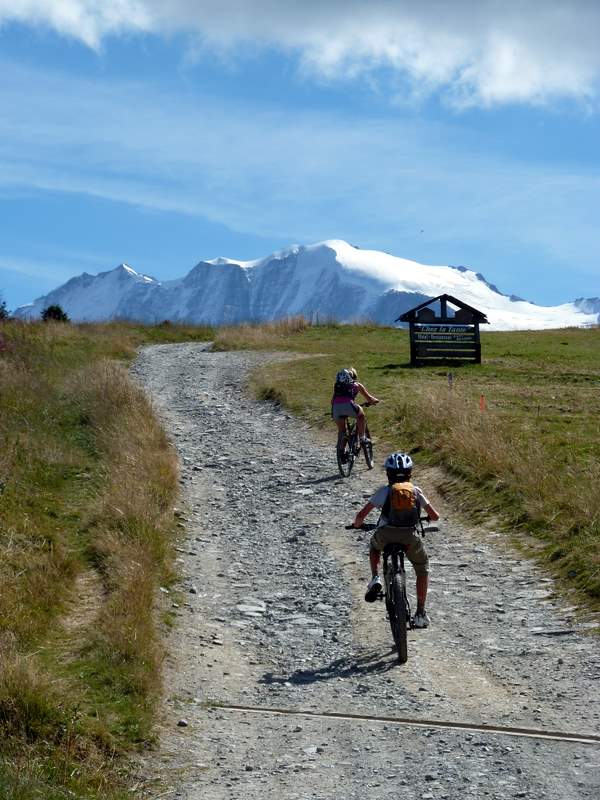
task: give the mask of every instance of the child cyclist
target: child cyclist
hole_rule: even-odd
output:
[[[387,544],[396,543],[404,545],[407,557],[411,562],[416,574],[417,609],[413,621],[414,628],[426,628],[431,623],[426,611],[426,603],[428,584],[429,560],[422,539],[416,531],[421,511],[425,511],[429,519],[434,521],[439,519],[439,515],[419,487],[410,482],[413,466],[412,459],[406,453],[394,452],[386,459],[385,466],[389,485],[380,487],[357,514],[353,522],[354,528],[360,528],[368,514],[375,508],[381,509],[379,521],[370,542],[370,561],[372,577],[367,587],[365,599],[368,603],[374,601],[382,591],[382,582],[378,574],[380,555]]]
[[[365,432],[366,424],[364,412],[355,399],[359,392],[371,404],[375,404],[380,401],[368,392],[366,388],[359,382],[356,370],[352,367],[338,371],[336,377],[332,402],[332,417],[338,427],[338,448],[341,444],[345,431],[345,419],[350,416],[357,418],[357,429],[361,442],[365,440]]]

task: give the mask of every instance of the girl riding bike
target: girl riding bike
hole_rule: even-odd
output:
[[[359,392],[371,404],[376,404],[380,401],[368,392],[366,388],[359,382],[356,370],[352,367],[339,371],[336,376],[332,401],[332,417],[338,428],[338,448],[345,434],[345,418],[350,417],[356,417],[358,433],[361,442],[365,442],[365,415],[359,404],[354,401]]]

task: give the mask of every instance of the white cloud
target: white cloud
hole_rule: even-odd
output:
[[[506,102],[545,103],[560,97],[588,101],[596,95],[600,73],[600,3],[586,0],[369,0],[168,0],[0,0],[0,22],[12,20],[46,26],[98,48],[105,36],[133,32],[163,34],[182,33],[196,40],[196,46],[232,50],[242,58],[247,45],[273,47],[296,54],[304,71],[335,81],[368,77],[384,68],[391,84],[407,86],[414,92],[441,91],[452,104],[489,106]]]
[[[141,0],[0,0],[0,22],[16,22],[38,26],[48,26],[60,33],[80,40],[90,47],[98,47],[102,38],[106,35],[131,31],[152,31],[154,25],[151,4]]]

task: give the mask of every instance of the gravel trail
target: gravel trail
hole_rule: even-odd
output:
[[[503,538],[492,530],[472,530],[452,517],[435,493],[436,472],[415,469],[415,478],[442,513],[439,532],[428,537],[432,574],[428,607],[433,625],[426,631],[409,631],[409,662],[398,666],[382,604],[362,601],[368,576],[368,534],[343,529],[357,509],[386,478],[380,466],[369,472],[361,459],[349,480],[338,477],[332,442],[320,441],[303,423],[270,405],[253,402],[243,391],[249,370],[263,363],[291,356],[256,353],[213,353],[197,343],[144,348],[133,368],[134,377],[147,389],[180,457],[185,538],[178,561],[182,579],[178,592],[161,595],[161,602],[175,614],[176,623],[168,635],[164,707],[158,750],[146,755],[140,765],[139,797],[191,800],[282,798],[286,800],[398,798],[426,800],[469,798],[547,798],[551,800],[596,800],[600,795],[600,746],[447,728],[438,729],[375,721],[259,714],[213,707],[212,701],[244,706],[514,726],[596,735],[600,732],[600,647],[569,607],[553,598],[553,582],[502,544]],[[384,459],[375,442],[377,466]]]

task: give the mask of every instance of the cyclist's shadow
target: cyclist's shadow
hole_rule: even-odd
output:
[[[388,652],[390,657],[382,657],[381,651],[372,651],[356,657],[349,656],[337,659],[326,665],[310,669],[299,669],[287,675],[277,675],[271,672],[266,672],[258,682],[267,685],[291,683],[293,685],[305,685],[340,678],[347,678],[386,673],[398,665],[395,648]]]
[[[316,485],[337,481],[341,482],[345,479],[337,472],[336,473],[326,476],[313,479],[303,480],[291,479],[287,481],[280,481],[275,484],[265,486],[266,489],[270,489],[277,488],[282,486],[287,487],[298,487]]]
[[[342,482],[344,480],[342,476],[337,472],[331,475],[310,480],[298,481],[293,482],[295,485],[304,486],[315,485],[334,481],[338,481]]]

